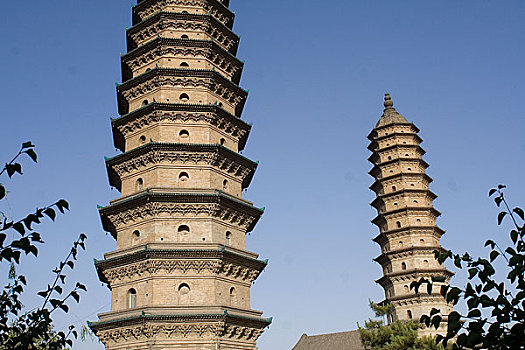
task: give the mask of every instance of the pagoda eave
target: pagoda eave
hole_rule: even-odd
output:
[[[382,244],[379,242],[385,242],[388,240],[387,237],[389,235],[394,235],[397,233],[401,233],[405,232],[409,233],[415,230],[427,230],[431,231],[436,234],[436,238],[440,238],[446,231],[436,226],[425,226],[420,225],[416,226],[412,226],[390,230],[385,231],[381,232],[375,237],[371,240],[379,244]]]
[[[206,322],[215,321],[230,324],[248,326],[258,329],[263,329],[267,327],[271,324],[272,318],[252,317],[230,314],[227,308],[223,308],[225,312],[218,314],[191,314],[153,315],[142,314],[134,316],[122,318],[117,318],[106,321],[102,321],[90,323],[88,325],[96,334],[101,331],[109,329],[147,323],[152,323],[156,324],[161,323],[169,323]]]
[[[236,56],[239,45],[240,37],[229,28],[213,16],[208,14],[196,14],[168,12],[159,12],[154,15],[149,17],[127,29],[127,42],[128,52],[142,45],[140,45],[132,40],[132,35],[146,29],[147,27],[166,20],[201,22],[204,22],[208,26],[215,28],[225,37],[232,41],[233,45],[227,50],[234,55]]]
[[[232,29],[235,16],[235,14],[228,8],[229,4],[229,0],[225,0],[221,1],[217,0],[205,0],[211,4],[227,19],[224,23],[228,28]],[[141,21],[140,16],[138,16],[138,12],[148,7],[152,7],[156,4],[161,3],[166,0],[139,0],[136,5],[133,6],[133,26]]]
[[[251,232],[265,210],[257,208],[245,201],[237,199],[219,191],[215,191],[208,193],[184,192],[161,192],[146,190],[139,194],[113,201],[111,205],[99,209],[100,214],[104,230],[111,233],[116,239],[117,232],[115,225],[109,218],[110,215],[117,215],[125,211],[143,207],[150,203],[163,204],[176,204],[196,207],[208,204],[214,204],[218,205],[217,210],[229,210],[238,214],[229,218],[235,223],[244,224],[240,217],[244,216],[247,221],[245,228],[247,232]],[[219,215],[218,211],[215,215]]]
[[[416,134],[419,133],[420,130],[414,123],[410,122],[392,122],[394,123],[384,124],[386,125],[376,126],[367,136],[367,138],[371,141],[379,140],[386,137],[394,135],[409,135],[413,134],[417,136]],[[390,127],[395,125],[406,126],[411,126],[414,128],[412,133],[394,133],[384,136],[377,136],[377,131]]]
[[[120,129],[123,128],[129,128],[128,124],[131,124],[141,118],[145,118],[150,117],[151,121],[143,121],[137,124],[146,125],[169,116],[170,112],[193,113],[193,119],[198,118],[206,120],[211,119],[212,125],[219,126],[226,126],[231,125],[231,129],[238,129],[241,135],[239,141],[239,151],[243,150],[247,142],[252,126],[236,116],[229,113],[217,105],[193,104],[178,104],[153,102],[141,108],[129,113],[125,114],[118,118],[112,119],[112,123],[114,146],[121,151],[125,152],[125,137]],[[203,113],[197,117],[195,113]]]
[[[419,176],[423,177],[429,184],[433,182],[433,180],[430,176],[425,173],[424,174],[418,173],[414,173],[402,172],[397,174],[386,176],[381,178],[377,178],[374,182],[369,188],[373,191],[377,193],[381,188],[383,182],[386,181],[399,177],[402,181],[405,177],[410,177]]]
[[[433,252],[437,250],[441,252],[445,252],[446,250],[439,246],[410,246],[399,249],[394,249],[382,254],[372,260],[382,265],[392,261],[394,256],[396,255],[408,253],[412,255],[417,252]]]
[[[149,143],[117,156],[106,160],[106,165],[110,185],[121,191],[121,178],[115,169],[127,162],[137,159],[142,156],[151,164],[158,164],[162,162],[162,159],[167,159],[176,154],[186,154],[191,153],[192,155],[206,153],[215,155],[215,159],[210,158],[211,165],[215,165],[215,163],[218,159],[229,160],[232,165],[235,164],[234,175],[242,175],[236,173],[243,173],[243,169],[247,169],[247,173],[243,176],[242,185],[243,190],[248,187],[258,166],[258,164],[239,154],[219,144],[197,144],[167,143],[151,142]],[[132,165],[137,169],[140,165]],[[166,157],[158,157],[164,154]]]
[[[127,114],[129,111],[128,101],[124,98],[124,93],[143,84],[150,82],[157,79],[165,79],[166,83],[169,83],[169,78],[182,78],[186,79],[191,78],[204,79],[209,80],[209,84],[219,85],[230,91],[239,98],[239,102],[235,107],[235,113],[238,118],[241,114],[248,96],[248,92],[223,76],[216,71],[209,70],[193,69],[165,68],[155,68],[117,86],[117,95],[119,114]]]
[[[160,260],[164,261],[169,260],[217,260],[227,264],[232,264],[252,269],[258,273],[251,278],[256,279],[259,275],[266,267],[268,263],[267,261],[258,260],[255,258],[240,254],[229,247],[223,246],[216,249],[203,248],[201,249],[193,248],[181,249],[161,249],[153,245],[145,244],[142,249],[133,251],[132,252],[103,260],[95,260],[95,265],[99,278],[100,282],[108,283],[103,271],[125,266],[135,263],[152,260]]]
[[[232,80],[235,84],[239,84],[244,63],[235,56],[214,41],[210,40],[178,39],[158,37],[120,57],[123,67],[123,81],[129,81],[132,77],[125,73],[129,70],[129,61],[137,58],[143,55],[164,49],[168,47],[178,47],[204,49],[208,50],[224,57],[238,70]]]

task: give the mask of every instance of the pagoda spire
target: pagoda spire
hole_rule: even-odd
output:
[[[390,124],[397,122],[408,122],[403,116],[399,114],[394,107],[394,104],[391,97],[389,93],[386,93],[384,99],[384,109],[383,113],[381,117],[376,125],[378,127]]]
[[[438,197],[428,188],[432,180],[426,173],[427,163],[422,159],[425,152],[420,145],[422,140],[418,135],[419,129],[395,110],[391,96],[387,92],[384,99],[384,111],[377,124],[368,137],[371,142],[368,148],[372,153],[369,160],[373,165],[370,175],[376,180],[370,188],[377,194],[371,205],[377,210],[377,215],[372,221],[379,229],[379,234],[373,239],[381,247],[381,253],[375,260],[382,266],[383,276],[376,281],[385,291],[385,302],[391,303],[395,310],[389,321],[414,319],[418,321],[421,315],[430,313],[433,307],[439,310],[445,318],[451,311],[451,307],[439,293],[442,283],[435,283],[432,295],[421,290],[418,295],[410,287],[411,283],[422,278],[444,277],[447,285],[452,274],[434,259],[434,250],[441,250],[440,239],[444,232],[436,224],[436,219],[442,214],[433,207],[433,201]],[[422,333],[428,335],[444,334],[444,323],[439,330],[425,328]]]
[[[122,196],[99,210],[103,229],[111,234],[116,242],[116,249],[95,262],[99,277],[111,291],[111,310],[99,315],[99,321],[90,323],[91,328],[108,350],[222,349],[257,350],[256,341],[272,320],[251,308],[251,286],[268,264],[246,248],[247,233],[253,231],[264,210],[243,198],[243,190],[249,186],[259,164],[239,154],[244,148],[252,126],[240,119],[248,92],[239,86],[244,63],[236,57],[240,37],[232,31],[235,14],[228,8],[229,0],[140,0],[133,8],[133,26],[126,31],[128,52],[121,56],[122,83],[116,85],[119,117],[111,120],[114,144],[123,153],[105,160],[110,184],[119,190]]]

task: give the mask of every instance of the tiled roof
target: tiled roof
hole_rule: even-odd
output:
[[[352,331],[310,336],[303,334],[292,350],[363,350],[365,349],[361,342],[360,334],[358,330]]]

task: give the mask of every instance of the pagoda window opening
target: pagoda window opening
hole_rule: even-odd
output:
[[[394,202],[394,206],[398,206],[398,203],[396,202]]]
[[[181,62],[180,65],[180,67],[189,67],[189,64],[186,62]]]
[[[236,306],[237,302],[237,293],[235,288],[233,287],[231,287],[230,290],[229,295],[230,293],[230,306]]]
[[[218,106],[222,108],[223,107],[223,103],[221,101],[220,103],[219,101]]]
[[[146,137],[143,135],[141,135],[139,140],[140,142],[140,144],[145,144],[146,140]]]
[[[183,141],[187,142],[189,139],[190,135],[188,131],[186,130],[181,130],[179,133],[179,137],[181,142]]]
[[[181,36],[181,39],[189,39],[188,35],[184,34]]]
[[[388,160],[392,160],[392,157],[390,156],[388,156]]]
[[[137,244],[140,240],[140,232],[138,230],[134,230],[136,231],[133,231],[132,236],[132,242],[133,244]]]
[[[220,140],[220,145],[223,146],[224,146],[225,142],[225,140],[226,139],[222,138]]]
[[[232,243],[232,233],[229,231],[227,231],[225,237],[226,235],[226,243],[229,247]]]
[[[408,171],[411,171],[413,169],[410,167],[408,167]]]
[[[141,191],[143,190],[144,182],[142,178],[138,178],[140,179],[137,179],[136,184],[136,189],[137,191]]]
[[[407,266],[405,262],[402,262],[401,266],[402,270],[406,270],[407,268]]]
[[[225,179],[223,182],[222,188],[224,192],[225,191],[228,190],[228,180]]]
[[[392,186],[392,191],[396,191],[397,190],[396,186]]]
[[[409,289],[408,285],[404,285],[404,290],[407,295],[409,293]]]
[[[403,241],[399,241],[399,246],[402,247],[403,245]]]
[[[178,227],[179,239],[181,242],[185,242],[189,241],[190,228],[186,225],[182,225]]]
[[[425,240],[424,239],[420,239],[420,243],[423,244],[425,244]]]
[[[179,297],[179,304],[184,305],[186,305],[190,303],[190,288],[188,284],[184,283],[178,287]]]
[[[396,224],[397,228],[401,228],[402,226],[400,221],[397,221]]]
[[[184,93],[179,96],[179,100],[184,101],[188,101],[190,98],[188,94]]]
[[[181,172],[179,175],[179,181],[183,182],[187,182],[189,179],[189,174],[186,172]]]
[[[147,99],[142,102],[142,106],[146,106],[150,103],[149,102]]]
[[[128,292],[128,305],[127,305],[129,309],[134,308],[137,306],[137,294],[136,290],[132,288]]]
[[[185,11],[180,12],[183,14],[189,14],[189,12],[184,10]]]
[[[419,202],[416,200],[412,201],[417,204]]]
[[[407,310],[407,315],[408,319],[413,319],[412,311],[411,310]]]
[[[424,260],[423,262],[425,266],[428,266],[429,265],[429,261],[428,260]]]

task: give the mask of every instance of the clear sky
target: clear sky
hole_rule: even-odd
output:
[[[370,222],[376,212],[368,205],[373,199],[366,137],[381,114],[383,93],[391,92],[397,110],[421,129],[430,174],[435,180],[431,189],[440,196],[434,205],[444,214],[438,224],[448,232],[442,242],[447,248],[480,252],[486,237],[505,234],[495,226],[497,211],[486,195],[489,188],[498,183],[508,184],[511,201],[525,206],[525,138],[525,84],[525,0],[486,1],[382,1],[231,0],[231,7],[237,14],[235,30],[242,38],[238,57],[247,61],[241,85],[251,91],[242,119],[255,124],[243,155],[262,162],[246,197],[267,210],[249,240],[249,248],[271,263],[252,288],[252,306],[275,320],[259,341],[260,350],[290,350],[304,331],[310,334],[356,329],[356,323],[370,317],[367,299],[382,300],[382,289],[373,282],[382,274],[378,265],[372,261],[380,249],[371,240],[378,231]],[[109,309],[110,291],[99,283],[91,260],[114,248],[114,242],[102,230],[96,206],[119,196],[108,184],[103,157],[117,154],[112,144],[110,117],[117,117],[115,83],[120,81],[120,53],[125,51],[125,28],[131,26],[131,0],[53,0],[24,2],[4,1],[0,30],[1,64],[1,161],[6,161],[25,139],[34,141],[40,157],[38,167],[27,163],[24,176],[7,183],[12,192],[1,208],[17,218],[37,206],[64,197],[70,202],[72,211],[54,224],[40,226],[47,242],[38,261],[30,257],[18,271],[29,276],[29,291],[43,289],[51,279],[51,267],[68,252],[69,244],[81,232],[88,233],[88,246],[70,279],[83,281],[90,289],[70,314],[57,320],[58,327],[97,319],[96,314]],[[73,350],[102,349],[102,344],[77,342]],[[24,301],[29,309],[41,302],[28,296]]]

